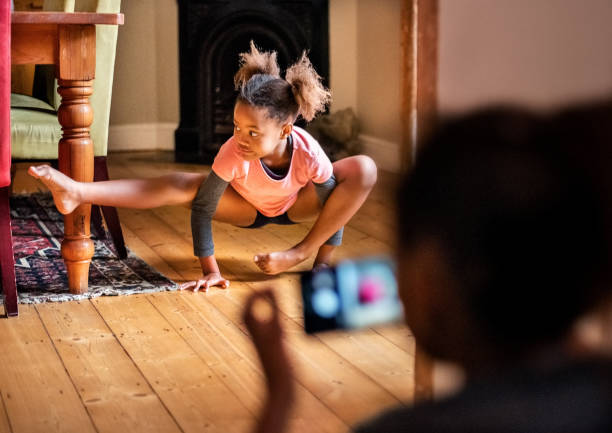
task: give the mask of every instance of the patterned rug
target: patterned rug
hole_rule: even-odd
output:
[[[57,211],[49,194],[37,193],[38,194],[12,196],[10,200],[16,276],[20,304],[87,299],[105,295],[124,295],[172,290],[177,290],[177,284],[160,274],[128,250],[128,257],[124,260],[118,259],[109,236],[105,239],[97,239],[92,235],[95,247],[89,274],[89,289],[87,293],[77,295],[69,293],[65,266],[61,256],[60,247],[63,236],[63,216]]]

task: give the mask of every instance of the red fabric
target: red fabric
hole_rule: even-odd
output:
[[[0,101],[0,188],[10,184],[11,144],[10,146],[10,97],[11,75],[10,30],[10,21],[11,17],[10,6],[11,1],[5,0],[0,0]]]

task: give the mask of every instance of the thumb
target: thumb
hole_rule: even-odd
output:
[[[208,290],[211,285],[211,284],[210,280],[206,280],[202,285],[202,288],[204,292],[208,291]]]

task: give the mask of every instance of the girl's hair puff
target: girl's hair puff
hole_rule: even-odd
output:
[[[286,71],[285,78],[287,82],[291,85],[293,94],[299,106],[299,112],[306,121],[310,121],[315,117],[317,113],[324,111],[327,105],[331,100],[331,91],[323,86],[320,75],[315,70],[307,56],[306,50],[304,51],[300,59]]]
[[[277,61],[276,52],[260,52],[255,45],[251,40],[249,53],[240,53],[240,68],[234,78],[235,87],[239,92],[237,101],[246,103],[252,106],[266,109],[270,118],[283,122],[289,119],[294,120],[300,113],[306,121],[312,120],[318,112],[324,111],[331,98],[331,92],[321,84],[321,78],[313,68],[305,52],[302,55],[299,61],[288,69],[286,73],[286,79],[280,78],[280,71]]]
[[[239,61],[240,67],[234,77],[234,84],[237,91],[242,87],[256,74],[268,75],[276,78],[280,78],[280,69],[277,62],[277,54],[275,51],[269,52],[262,52],[258,50],[253,41],[250,41],[250,52],[240,53],[239,56],[240,60]]]

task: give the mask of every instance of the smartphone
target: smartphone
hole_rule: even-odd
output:
[[[303,303],[305,332],[312,333],[338,329],[354,329],[401,320],[403,316],[403,309],[399,296],[394,264],[388,257],[372,257],[353,260],[345,260],[330,268],[301,273],[301,288]]]

